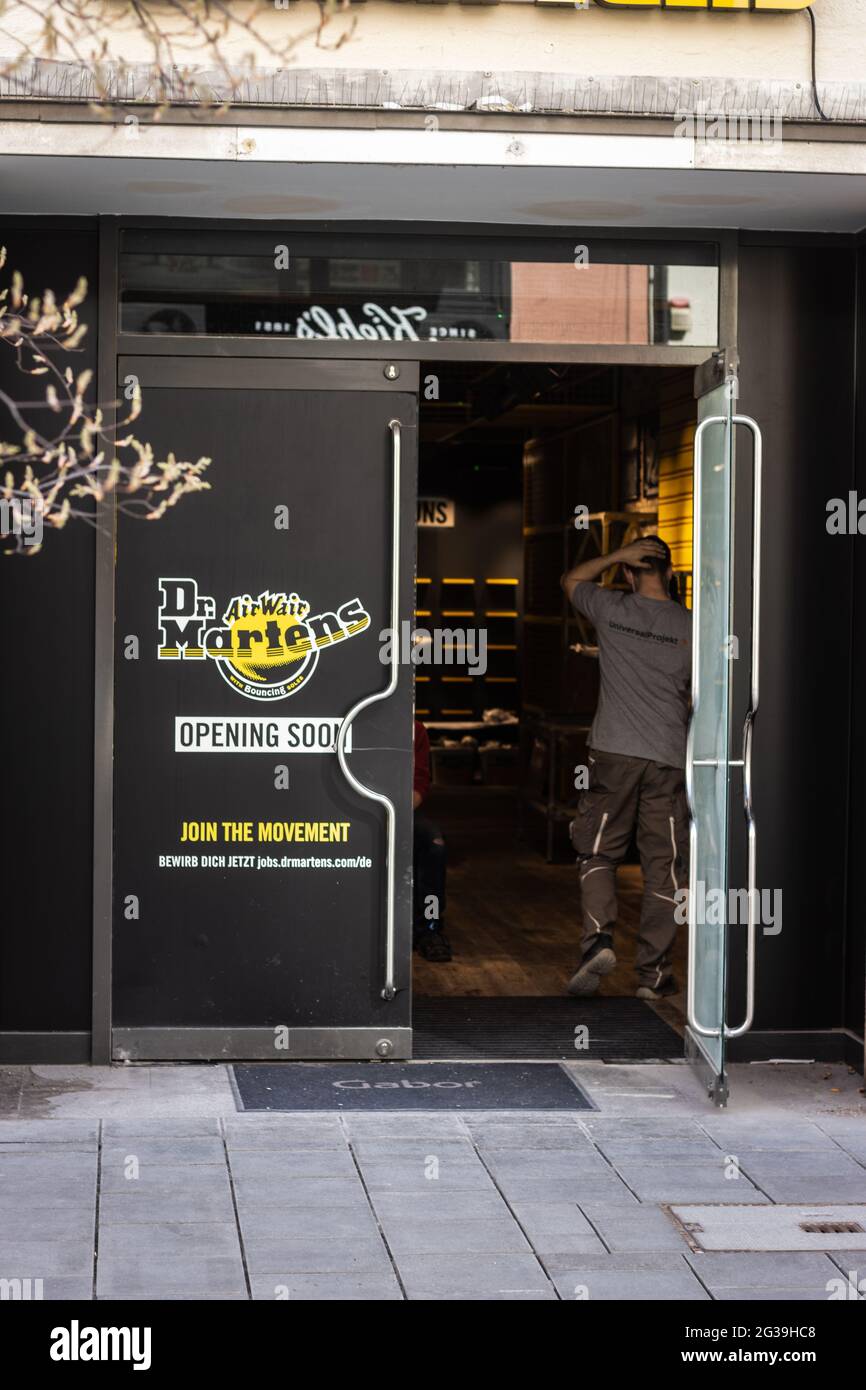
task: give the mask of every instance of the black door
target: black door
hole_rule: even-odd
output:
[[[143,404],[135,435],[153,445],[157,460],[209,457],[208,490],[185,497],[155,522],[119,518],[116,574],[113,1054],[138,1058],[260,1058],[409,1056],[412,668],[391,669],[387,636],[395,604],[400,621],[410,622],[413,609],[417,368],[403,363],[394,382],[382,363],[152,357],[120,360],[119,383],[140,382]],[[394,692],[362,709],[344,734],[347,777],[336,752],[341,721],[363,697],[389,690]],[[393,806],[393,855],[387,853]]]

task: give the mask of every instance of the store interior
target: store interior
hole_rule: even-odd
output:
[[[447,851],[446,931],[454,956],[447,963],[413,957],[413,994],[424,1019],[436,1018],[436,1001],[520,1001],[562,1000],[579,960],[581,910],[577,868],[568,830],[578,799],[574,771],[587,763],[587,741],[598,690],[598,658],[593,629],[569,607],[560,587],[560,575],[580,559],[606,553],[645,534],[659,533],[670,545],[681,596],[690,605],[693,445],[696,411],[691,370],[578,364],[435,362],[421,365],[416,630],[453,633],[451,665],[447,641],[434,660],[416,666],[416,717],[427,729],[431,747],[431,788],[420,813],[441,828]],[[617,970],[601,983],[601,999],[635,999],[634,954],[642,885],[635,844],[618,872]],[[673,967],[682,992],[649,1007],[681,1033],[686,979],[686,927],[679,932]],[[486,631],[486,664],[465,633]],[[622,571],[610,569],[603,582],[625,586]]]

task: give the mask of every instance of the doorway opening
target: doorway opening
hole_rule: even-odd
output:
[[[445,930],[454,954],[449,962],[413,956],[415,1056],[472,1056],[647,1061],[682,1057],[688,927],[679,927],[672,964],[680,992],[657,1002],[636,999],[635,950],[643,884],[634,842],[617,874],[616,968],[592,999],[571,999],[565,989],[579,962],[582,914],[578,870],[568,828],[575,814],[599,684],[598,650],[592,624],[576,614],[560,589],[560,576],[572,565],[657,533],[669,544],[680,601],[691,607],[693,452],[696,411],[691,367],[436,362],[421,365],[416,633],[445,634],[442,648],[416,667],[416,719],[424,725],[430,742],[431,786],[418,814],[441,829],[447,856]],[[610,568],[600,582],[627,588],[623,570]],[[575,1040],[575,1029],[586,1023],[590,1035],[585,1051]],[[471,632],[486,634],[483,657]]]

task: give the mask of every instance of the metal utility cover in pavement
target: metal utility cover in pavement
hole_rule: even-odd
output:
[[[695,1249],[710,1251],[799,1251],[866,1250],[866,1205],[851,1204],[798,1206],[788,1205],[718,1205],[671,1206],[670,1211]]]

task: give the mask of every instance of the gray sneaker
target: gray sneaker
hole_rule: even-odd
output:
[[[601,978],[611,973],[616,967],[617,962],[613,949],[604,946],[583,962],[566,987],[568,995],[579,997],[586,997],[594,995],[598,989]]]
[[[658,1001],[678,993],[680,988],[673,976],[669,976],[656,987],[644,984],[638,987],[636,991],[636,997],[643,1000]]]

